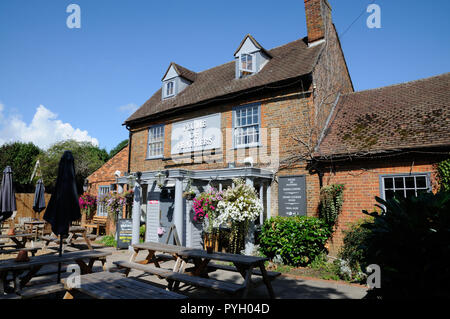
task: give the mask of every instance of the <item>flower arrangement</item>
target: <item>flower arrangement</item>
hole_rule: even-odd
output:
[[[85,214],[88,219],[95,210],[97,205],[97,201],[96,197],[89,194],[90,193],[84,192],[79,198],[79,204],[81,209],[84,214]]]
[[[193,219],[197,222],[203,222],[204,228],[206,232],[212,232],[213,228],[219,226],[215,221],[218,215],[217,211],[217,207],[218,203],[222,200],[222,193],[211,187],[211,190],[202,193],[194,199],[193,205],[194,215]]]
[[[246,184],[244,180],[240,179],[234,179],[235,188],[230,187],[224,192],[222,200],[218,202],[217,208],[218,212],[218,216],[216,222],[217,225],[221,225],[225,224],[231,227],[230,247],[233,253],[239,253],[243,247],[250,223],[257,219],[259,215],[263,212],[263,205],[257,194],[255,189],[251,186]]]
[[[132,190],[121,193],[116,192],[118,191],[113,191],[103,195],[98,195],[98,202],[104,205],[109,215],[115,220],[119,214],[123,213],[123,208],[126,204],[128,207],[131,203],[133,196],[133,191]]]

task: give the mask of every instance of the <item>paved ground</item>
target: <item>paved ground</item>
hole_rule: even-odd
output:
[[[272,283],[276,298],[285,299],[360,299],[365,295],[366,289],[362,287],[339,283],[332,281],[304,279],[291,277],[282,275],[276,278]],[[205,289],[180,285],[179,293],[183,294],[193,299],[219,299],[235,297]],[[112,251],[112,255],[108,256],[106,266],[109,271],[120,271],[115,268],[112,262],[120,260],[128,260],[132,253],[126,250],[117,250],[114,248],[103,248],[95,244],[95,249],[104,249]],[[237,283],[243,283],[243,278],[237,273],[226,271],[218,270],[210,274],[210,277],[222,280],[231,281]],[[252,299],[257,298],[268,298],[267,289],[258,276],[254,276],[257,286],[250,289],[248,298]],[[129,275],[143,281],[151,282],[153,284],[165,288],[167,282],[163,279],[158,279],[156,276],[143,274],[142,272],[133,270]],[[53,274],[34,278],[29,284],[36,284],[55,280],[56,276]],[[56,271],[56,267],[42,267],[40,274]],[[164,268],[171,268],[174,261],[168,261],[160,265]],[[94,266],[94,271],[102,271],[101,263],[97,262]],[[141,252],[137,259],[145,259],[145,252]],[[68,251],[75,249],[70,247]],[[61,277],[67,277],[67,273]]]

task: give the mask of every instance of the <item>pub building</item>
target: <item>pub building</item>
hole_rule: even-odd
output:
[[[251,35],[245,36],[234,52],[230,50],[230,61],[198,73],[171,62],[162,78],[161,87],[133,114],[123,123],[129,131],[129,150],[128,173],[116,180],[120,184],[130,184],[134,189],[133,220],[133,243],[138,243],[140,220],[146,221],[145,241],[166,242],[170,229],[175,229],[182,245],[195,248],[202,248],[202,226],[193,221],[192,200],[183,196],[183,192],[191,188],[198,194],[213,186],[220,191],[233,186],[233,178],[241,178],[255,187],[264,205],[264,212],[255,223],[260,224],[269,217],[279,215],[286,216],[301,215],[316,216],[321,183],[307,162],[333,107],[341,94],[353,92],[353,86],[331,15],[331,8],[327,0],[304,0],[308,35],[273,49],[266,49]]]

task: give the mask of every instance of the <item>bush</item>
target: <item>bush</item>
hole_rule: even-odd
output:
[[[320,191],[319,216],[322,219],[326,221],[328,225],[332,227],[335,224],[342,207],[343,201],[343,197],[344,185],[340,184],[331,184],[333,185],[324,186]]]
[[[100,241],[102,244],[108,247],[116,247],[117,245],[117,241],[116,241],[114,236],[110,235],[106,235],[108,236],[104,236]]]
[[[364,242],[366,241],[370,231],[365,227],[360,227],[364,223],[369,223],[369,220],[360,220],[352,225],[348,231],[344,231],[344,235],[343,244],[339,252],[339,258],[343,259],[343,260],[350,269],[351,273],[349,278],[354,280],[359,281],[365,278],[363,271],[366,267],[368,265],[365,259],[365,256],[363,248],[364,246]]]
[[[368,263],[380,265],[381,274],[381,287],[370,290],[367,296],[384,299],[399,298],[450,298],[450,292],[447,286],[450,281],[450,269],[448,265],[450,258],[450,194],[442,192],[437,194],[427,193],[405,199],[391,199],[387,201],[376,198],[379,203],[385,206],[380,214],[363,212],[374,217],[374,223],[366,223],[362,226],[370,231],[364,242],[365,257]]]
[[[271,259],[280,258],[285,264],[295,266],[303,266],[309,264],[317,256],[326,250],[324,246],[331,232],[327,224],[320,219],[313,217],[300,216],[290,217],[282,217],[278,216],[267,220],[263,224],[260,236],[260,249],[263,254]]]

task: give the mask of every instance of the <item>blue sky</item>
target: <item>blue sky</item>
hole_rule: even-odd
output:
[[[182,0],[162,1],[136,0],[120,1],[108,0],[0,0],[0,144],[12,140],[31,140],[43,146],[62,136],[90,140],[109,150],[128,137],[128,131],[121,125],[133,109],[143,104],[161,85],[161,79],[171,60],[194,71],[201,71],[232,60],[234,51],[247,33],[251,33],[267,50],[307,35],[303,0],[243,2],[231,0],[225,1]],[[450,20],[448,16],[450,5],[448,0],[419,1],[395,0],[375,0],[381,8],[381,29],[368,29],[366,19],[371,14],[364,12],[371,0],[329,0],[333,10],[333,19],[339,34],[343,33],[359,15],[364,13],[340,39],[356,91],[373,88],[435,75],[450,71]],[[66,8],[73,2],[81,7],[81,29],[68,29]]]

